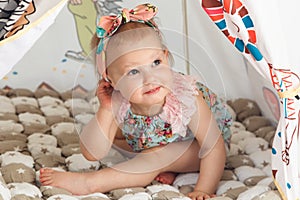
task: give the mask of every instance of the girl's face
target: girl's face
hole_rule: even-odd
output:
[[[150,106],[156,104],[161,104],[164,102],[166,95],[170,92],[171,88],[172,78],[172,73],[168,61],[168,51],[160,48],[152,49],[146,49],[136,50],[128,53],[120,57],[108,67],[108,77],[111,81],[114,89],[119,90],[123,96],[133,104],[137,105],[146,106]]]

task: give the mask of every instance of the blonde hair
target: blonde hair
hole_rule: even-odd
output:
[[[112,65],[113,60],[117,58],[116,56],[111,56],[112,53],[116,54],[115,52],[120,49],[125,47],[129,47],[141,41],[145,40],[145,38],[149,38],[155,42],[159,42],[162,50],[168,50],[163,40],[161,31],[157,27],[153,27],[145,23],[132,21],[121,25],[118,29],[106,42],[105,47],[102,53],[104,54],[105,58],[103,63],[100,64],[105,65],[101,67],[106,69],[111,63]],[[100,40],[95,34],[92,39],[91,46],[93,49],[97,48],[98,44]],[[168,59],[172,66],[173,63],[173,59],[172,55],[168,52]],[[120,56],[124,52],[117,54]]]
[[[121,33],[125,31],[134,30],[134,29],[150,27],[150,26],[144,23],[132,21],[121,25],[120,26],[116,32],[114,33],[112,37],[113,37],[119,33]],[[98,45],[100,40],[96,34],[97,33],[95,33],[92,38],[91,43],[91,47],[92,49],[96,49]],[[156,27],[155,29],[158,31],[159,31]],[[161,35],[160,32],[159,34]]]

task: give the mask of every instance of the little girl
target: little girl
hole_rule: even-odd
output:
[[[142,4],[131,10],[124,9],[118,16],[105,16],[100,19],[97,29],[97,50],[98,70],[102,75],[103,79],[99,81],[97,95],[101,105],[95,116],[83,129],[80,136],[82,154],[89,160],[99,160],[105,156],[112,146],[131,155],[131,159],[111,167],[92,172],[81,173],[67,172],[60,172],[47,168],[41,169],[40,180],[43,185],[49,185],[64,188],[75,194],[80,195],[98,192],[104,193],[114,189],[149,185],[155,178],[167,182],[166,178],[174,173],[193,172],[199,171],[199,176],[193,192],[188,195],[193,200],[206,199],[213,197],[223,172],[226,155],[225,145],[230,136],[229,126],[231,122],[231,117],[219,99],[207,88],[192,77],[172,71],[169,63],[170,53],[163,43],[159,30],[153,19],[157,11],[155,6],[148,4]]]

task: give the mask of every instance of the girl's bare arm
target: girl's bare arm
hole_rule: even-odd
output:
[[[103,80],[100,80],[97,90],[97,96],[99,100],[100,104],[99,109],[94,117],[83,129],[80,135],[80,144],[82,152],[86,159],[91,160],[98,160],[106,156],[106,155],[110,149],[116,134],[118,127],[117,123],[114,117],[112,106],[112,101],[111,97],[113,90],[112,86],[107,82]]]
[[[125,151],[130,152],[134,152],[132,148],[131,148],[127,142],[125,137],[123,136],[122,131],[119,127],[116,133],[116,135],[114,139],[113,144],[117,146],[119,148]]]
[[[112,113],[107,110],[103,109],[99,109],[95,116],[83,129],[80,135],[80,145],[82,153],[86,159],[91,160],[99,160],[107,155],[107,154],[110,149],[118,128],[118,127],[115,121]]]
[[[215,193],[217,187],[220,180],[222,176],[225,164],[226,157],[226,153],[223,138],[221,133],[211,111],[203,98],[202,93],[197,97],[197,107],[198,111],[193,116],[189,126],[194,134],[199,144],[200,148],[199,157],[201,160],[199,170],[200,171],[198,181],[194,189],[194,193],[205,193],[211,195]]]

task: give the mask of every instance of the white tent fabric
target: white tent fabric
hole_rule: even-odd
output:
[[[63,7],[67,0],[54,0],[48,1],[36,0],[34,1],[20,1],[18,5],[16,5],[15,11],[10,18],[7,18],[7,22],[5,26],[0,30],[8,33],[14,24],[19,18],[24,17],[20,14],[26,13],[25,14],[24,18],[26,18],[25,22],[24,27],[13,35],[4,39],[0,41],[0,79],[4,77],[16,64],[20,60],[21,60],[26,53],[54,21],[55,18],[60,11]],[[30,4],[28,2],[35,4],[31,4],[33,13],[26,16],[27,8]],[[13,2],[14,1],[1,1],[1,6],[4,7]],[[4,19],[2,17],[1,21],[2,23]]]
[[[191,64],[190,67],[191,74],[201,74],[202,79],[207,85],[225,98],[230,98],[245,97],[253,99],[253,95],[249,79],[248,69],[244,59],[239,53],[227,40],[219,31],[217,27],[213,26],[211,21],[204,11],[201,8],[201,3],[198,1],[186,1],[187,4],[186,9],[187,17],[186,21],[188,28],[188,41],[189,52],[188,59]]]
[[[199,12],[201,5],[196,1],[192,1],[197,7],[189,7],[194,5],[188,4],[188,11],[187,20],[183,16],[183,1],[179,0],[173,1],[171,5],[161,1],[155,0],[148,1],[159,8],[157,19],[159,25],[162,31],[168,47],[173,54],[175,59],[174,69],[187,73],[186,61],[190,61],[190,69],[191,73],[201,77],[204,82],[221,96],[227,98],[234,98],[243,97],[252,98],[251,85],[248,81],[247,68],[244,58],[227,41],[210,22],[204,11]],[[46,82],[59,91],[63,91],[71,88],[77,85],[80,85],[87,89],[91,89],[96,84],[90,80],[95,80],[93,68],[89,63],[76,61],[65,57],[65,53],[69,50],[80,50],[80,45],[77,38],[76,27],[73,16],[66,5],[58,15],[54,22],[27,52],[21,60],[15,64],[14,68],[7,74],[0,83],[2,87],[8,86],[13,87],[25,87],[34,90],[41,82]],[[119,5],[130,8],[135,6],[141,2],[137,0],[125,0],[117,2]],[[189,52],[189,56],[186,55],[185,45],[186,41],[184,27],[185,21],[189,21],[188,26]],[[6,55],[14,56],[13,50],[7,50]],[[234,71],[236,75],[233,77],[231,71]],[[201,20],[195,20],[195,18],[201,18]]]
[[[237,0],[221,1],[209,1],[203,0],[202,5],[204,9],[210,17],[231,42],[243,54],[256,70],[269,80],[277,91],[281,102],[281,115],[274,140],[272,151],[272,171],[276,184],[284,199],[299,199],[300,195],[299,159],[299,119],[300,115],[299,86],[299,58],[296,47],[300,44],[300,40],[296,40],[300,32],[293,20],[297,18],[297,8],[300,2],[294,1],[285,2],[279,1],[241,1]]]
[[[262,56],[259,61],[253,58],[253,54],[247,53],[242,55],[212,23],[201,7],[201,1],[195,1],[175,0],[171,3],[155,0],[149,0],[149,2],[159,7],[159,24],[165,36],[166,42],[171,51],[175,56],[175,69],[181,71],[190,73],[198,76],[210,87],[223,97],[230,98],[247,97],[258,101],[263,111],[267,113],[268,118],[272,115],[261,94],[256,91],[263,86],[269,88],[272,84],[278,92],[288,91],[288,93],[281,93],[281,117],[274,143],[273,154],[273,168],[274,176],[283,195],[290,200],[299,198],[299,132],[299,101],[294,98],[299,92],[299,68],[300,58],[297,53],[299,30],[294,24],[297,17],[297,9],[300,3],[295,0],[289,0],[284,2],[267,0],[263,1],[245,1],[246,8],[255,27],[246,28],[243,21],[237,13],[230,15],[225,12],[224,17],[227,23],[228,32],[241,39],[238,44],[247,44],[249,37],[248,30],[254,30],[256,35],[256,42],[249,43],[248,50],[253,49],[252,53],[258,48]],[[93,67],[88,63],[76,61],[66,58],[64,54],[67,50],[80,48],[76,36],[76,29],[73,18],[65,5],[66,1],[58,0],[45,1],[35,0],[36,12],[32,17],[36,16],[35,20],[18,33],[0,42],[0,78],[5,78],[0,81],[0,86],[23,87],[34,89],[42,82],[46,82],[56,89],[61,91],[71,89],[78,84],[87,89],[93,89],[95,82]],[[142,2],[136,0],[117,1],[122,6],[130,8]],[[234,3],[241,3],[237,0],[221,1],[231,9]],[[282,155],[290,156],[282,160]],[[251,92],[253,84],[256,88]],[[237,32],[237,26],[242,29]],[[50,26],[56,18],[55,24]],[[252,70],[253,66],[258,72]],[[97,0],[103,4],[103,0]]]

